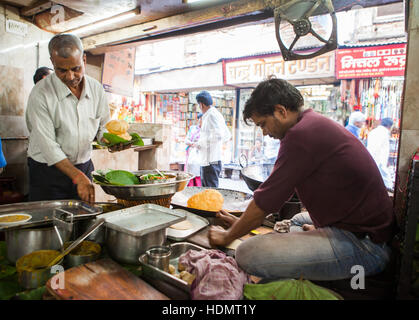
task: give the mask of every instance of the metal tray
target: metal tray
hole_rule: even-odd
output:
[[[203,191],[207,189],[215,189],[221,193],[224,199],[223,209],[235,215],[239,215],[245,211],[253,196],[250,194],[243,192],[232,190],[218,188],[198,187],[186,187],[183,191],[179,192],[172,197],[171,201],[171,205],[175,208],[183,209],[191,212],[195,213],[204,217],[215,217],[216,213],[215,211],[210,211],[191,208],[187,207],[187,202],[190,197],[195,194]]]
[[[190,287],[187,282],[178,278],[174,276],[169,273],[159,269],[149,264],[147,254],[144,254],[139,257],[139,261],[142,269],[142,276],[149,280],[158,280],[163,281],[167,283],[180,289],[185,292],[190,293]],[[171,246],[172,252],[170,260],[170,264],[174,266],[177,271],[178,267],[178,261],[180,256],[185,253],[189,250],[198,250],[196,251],[206,250],[205,248],[186,242],[180,242],[174,244]]]
[[[98,218],[105,218],[106,226],[108,228],[135,236],[140,236],[162,229],[186,219],[186,214],[180,211],[176,211],[168,208],[153,204],[144,204],[116,211],[115,211],[98,216]]]
[[[209,225],[209,221],[206,219],[197,215],[184,210],[180,210],[178,209],[174,211],[180,211],[185,213],[186,215],[186,220],[190,222],[192,224],[192,228],[185,230],[179,230],[168,227],[166,233],[167,237],[172,240],[177,241],[183,241],[190,236]]]
[[[52,224],[53,220],[53,214],[55,210],[59,209],[73,214],[73,220],[80,220],[93,217],[102,213],[103,209],[99,206],[92,205],[86,202],[79,200],[57,200],[53,201],[42,201],[18,203],[4,205],[0,205],[0,215],[12,213],[24,213],[32,215],[32,219],[24,223],[12,226],[6,226],[0,227],[0,231],[10,230],[33,227],[46,225],[48,224]]]
[[[158,198],[165,196],[169,196],[183,190],[194,176],[191,174],[184,172],[171,171],[163,170],[165,173],[177,175],[176,181],[154,184],[144,184],[124,186],[116,186],[95,182],[97,184],[101,186],[105,193],[115,196],[117,199],[132,200],[138,200]],[[131,172],[138,176],[138,177],[145,174],[156,173],[156,170],[140,170]],[[95,171],[91,174],[97,174]]]

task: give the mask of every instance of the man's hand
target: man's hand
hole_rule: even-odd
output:
[[[316,229],[314,225],[308,224],[303,224],[302,228],[304,232],[305,231],[309,231],[314,230]]]
[[[220,246],[224,247],[229,244],[233,241],[228,235],[228,231],[224,229],[220,226],[213,226],[215,225],[211,226],[208,232],[208,236],[210,245],[213,246]]]
[[[93,184],[91,182],[84,173],[80,172],[73,181],[77,186],[77,192],[79,196],[82,200],[87,202],[94,203],[95,201],[95,192]]]
[[[217,218],[221,218],[219,219],[228,227],[232,226],[239,218],[231,214],[224,210],[220,210],[216,215]]]

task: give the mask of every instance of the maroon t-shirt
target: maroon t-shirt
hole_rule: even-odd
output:
[[[392,202],[389,197],[378,169],[372,157],[362,143],[341,125],[309,109],[304,111],[299,117],[297,123],[287,131],[286,135],[281,141],[281,145],[273,171],[266,181],[254,192],[254,199],[258,207],[269,213],[278,212],[286,201],[296,192],[300,200],[306,208],[315,226],[320,227],[332,226],[353,232],[367,233],[374,242],[379,243],[389,241],[392,235],[395,220]]]

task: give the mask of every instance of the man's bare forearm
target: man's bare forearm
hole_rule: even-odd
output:
[[[247,208],[240,218],[240,219],[235,222],[228,230],[228,237],[232,241],[241,237],[247,234],[252,230],[258,227],[262,224],[263,220],[266,215],[266,213],[256,205],[253,199],[249,204]]]
[[[55,164],[56,168],[58,169],[66,175],[72,180],[73,180],[79,176],[77,175],[84,174],[78,169],[77,169],[67,158]]]

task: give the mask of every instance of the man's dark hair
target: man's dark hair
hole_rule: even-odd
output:
[[[40,81],[43,77],[49,75],[53,70],[47,67],[41,67],[37,69],[33,77],[34,84],[35,84]]]
[[[53,37],[50,41],[48,46],[50,57],[55,50],[59,56],[65,58],[69,58],[73,53],[74,49],[76,49],[82,53],[84,52],[83,46],[81,40],[76,36],[72,34],[58,34]]]
[[[275,105],[281,105],[291,111],[298,112],[304,104],[304,100],[299,90],[285,80],[274,78],[269,79],[259,83],[252,93],[250,97],[246,102],[243,112],[243,119],[247,125],[248,124],[248,120],[255,114],[263,116],[266,115],[272,115],[275,109]]]
[[[196,99],[198,103],[202,103],[207,106],[211,106],[213,104],[213,100],[209,92],[207,91],[201,91],[196,97]]]

